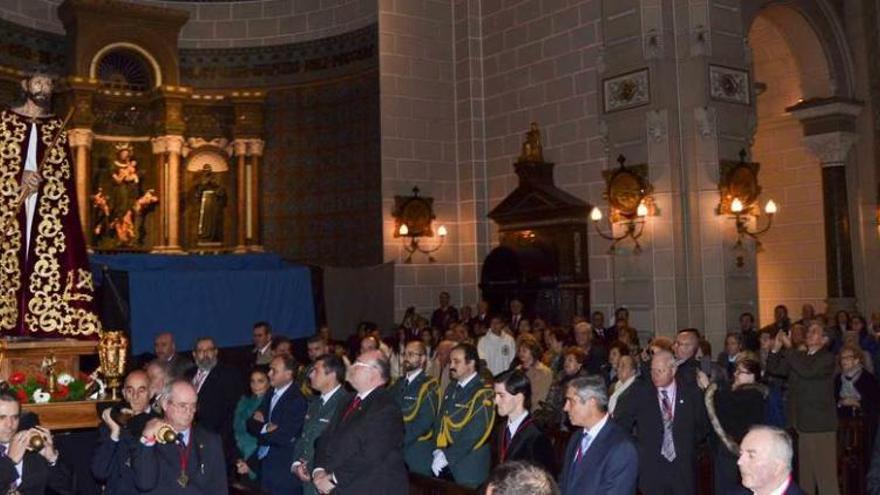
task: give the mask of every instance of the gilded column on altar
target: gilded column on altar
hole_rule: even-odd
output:
[[[70,145],[75,151],[75,179],[80,222],[83,229],[87,245],[91,245],[91,236],[89,233],[89,159],[94,135],[91,129],[83,128],[77,128],[68,131],[68,140]]]
[[[166,158],[167,148],[166,139],[161,137],[151,139],[153,159],[157,174],[158,194],[159,198],[158,211],[158,238],[153,248],[154,251],[163,251],[167,248],[168,242],[168,223],[167,219],[168,211],[168,192],[166,166]]]
[[[168,242],[167,251],[172,252],[182,252],[180,241],[180,177],[181,157],[184,141],[182,136],[171,135],[165,137],[167,149],[167,161],[168,159],[167,172],[168,176],[166,182],[168,186],[167,194],[168,198],[167,204],[168,208],[167,222]]]
[[[237,221],[236,252],[245,252],[247,249],[246,245],[247,241],[247,213],[248,209],[247,204],[247,175],[246,175],[248,144],[248,140],[242,139],[237,139],[233,141],[233,147],[236,158],[236,175]]]
[[[250,179],[250,183],[248,203],[248,220],[249,218],[247,237],[249,241],[249,249],[253,251],[263,251],[262,245],[260,219],[261,200],[260,191],[260,171],[261,161],[265,145],[265,141],[258,139],[253,139],[248,141],[248,148],[247,152],[250,166],[248,171]]]

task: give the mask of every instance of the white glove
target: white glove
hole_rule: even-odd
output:
[[[433,459],[431,467],[432,471],[435,476],[439,476],[440,472],[449,464],[444,453],[439,449],[434,451],[433,455]]]

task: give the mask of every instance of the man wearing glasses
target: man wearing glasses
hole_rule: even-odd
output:
[[[148,422],[132,459],[135,483],[139,493],[154,495],[181,495],[226,495],[228,491],[224,457],[220,436],[192,423],[197,409],[198,397],[192,384],[184,380],[175,380],[169,384],[163,400],[164,419],[153,419]],[[171,428],[177,435],[177,441],[161,443],[166,439],[157,437],[163,426]]]
[[[400,495],[408,493],[408,479],[402,451],[404,427],[400,409],[384,386],[390,378],[390,367],[380,350],[370,350],[361,354],[347,371],[347,380],[358,394],[344,408],[339,420],[329,426],[318,439],[312,481],[319,493]]]
[[[437,392],[438,379],[427,376],[425,369],[427,358],[425,345],[420,341],[412,341],[406,344],[403,364],[404,374],[391,388],[391,393],[401,408],[405,425],[404,444],[404,459],[410,471],[425,475],[430,475],[430,468],[435,441],[432,431],[439,400]]]

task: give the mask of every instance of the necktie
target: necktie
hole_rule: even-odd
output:
[[[663,423],[663,436],[661,450],[661,455],[670,462],[674,461],[676,457],[673,436],[673,412],[671,403],[667,392],[664,388],[661,392],[662,415]]]
[[[193,385],[197,392],[200,391],[201,386],[205,378],[206,378],[207,372],[201,369],[199,369],[196,374],[193,381]]]
[[[270,406],[267,419],[266,420],[267,424],[271,422],[272,411],[280,398],[280,394],[275,392],[270,400]],[[258,459],[263,459],[268,453],[270,449],[269,445],[259,446],[257,453]]]
[[[583,429],[581,440],[577,448],[574,463],[576,465],[581,461],[584,456],[588,446],[590,442],[590,437],[587,431]]]
[[[356,396],[349,405],[345,411],[342,418],[343,422],[345,420],[357,409],[361,402],[361,397]]]

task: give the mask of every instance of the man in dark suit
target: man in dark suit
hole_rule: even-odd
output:
[[[4,493],[8,490],[12,493],[20,493],[24,495],[43,495],[47,486],[60,495],[74,494],[71,474],[68,468],[58,461],[58,453],[54,446],[51,433],[47,430],[38,426],[18,432],[21,410],[17,398],[6,390],[0,392],[0,485]],[[29,443],[32,436],[43,436],[45,446],[38,452],[29,449]]]
[[[757,495],[804,495],[803,491],[799,488],[792,478],[791,469],[793,450],[791,438],[784,430],[770,426],[753,426],[743,439],[740,446],[740,456],[738,461],[743,486]]]
[[[549,472],[556,473],[555,455],[549,438],[543,433],[529,413],[531,405],[531,384],[529,378],[522,370],[517,369],[502,373],[496,378],[493,386],[496,407],[499,416],[506,419],[500,422],[496,435],[498,447],[498,464],[510,461],[525,461],[542,467]]]
[[[425,475],[430,475],[430,468],[435,441],[432,432],[439,401],[438,392],[439,379],[427,376],[425,369],[428,360],[425,345],[420,341],[412,341],[406,344],[403,363],[404,373],[389,390],[401,409],[405,424],[404,447],[404,459],[410,471]]]
[[[199,425],[212,432],[220,434],[223,443],[224,451],[228,457],[229,465],[234,461],[236,449],[232,430],[233,414],[237,403],[243,392],[240,373],[236,370],[218,363],[218,350],[215,343],[211,337],[201,337],[196,341],[193,355],[197,366],[192,377],[191,382],[198,395],[198,405],[197,420]]]
[[[131,467],[131,458],[147,421],[154,417],[149,398],[150,385],[146,372],[134,369],[125,379],[123,393],[127,407],[119,411],[129,417],[122,426],[114,419],[113,408],[105,408],[101,416],[104,423],[98,429],[99,442],[92,459],[91,470],[94,477],[105,484],[105,494],[114,495],[137,494]]]
[[[295,440],[301,433],[307,408],[306,400],[294,384],[294,374],[297,367],[294,359],[289,356],[276,356],[270,363],[269,377],[272,388],[270,392],[266,393],[259,408],[247,422],[247,431],[257,439],[258,443],[257,457],[260,461],[261,489],[271,495],[296,495],[302,493],[301,485],[290,472],[290,464],[293,454]]]
[[[303,486],[303,494],[308,495],[315,495],[317,491],[311,481],[311,471],[314,464],[316,440],[337,417],[341,408],[347,406],[352,399],[351,395],[342,385],[346,371],[343,361],[334,354],[324,354],[315,357],[309,376],[310,386],[319,394],[310,401],[304,422],[302,433],[296,441],[294,448],[292,470]]]
[[[169,332],[161,332],[154,339],[154,350],[156,359],[166,364],[170,380],[183,377],[194,367],[193,362],[187,357],[177,353],[175,341],[173,335]]]
[[[686,328],[678,331],[673,346],[677,369],[675,377],[677,381],[683,382],[689,385],[696,385],[697,381],[697,371],[701,369],[701,363],[697,358],[697,352],[699,348],[700,338],[700,334],[698,330],[694,328]]]
[[[220,436],[193,423],[198,399],[194,388],[187,380],[175,380],[168,385],[168,391],[163,397],[164,420],[152,419],[146,425],[132,459],[132,467],[138,493],[153,495],[226,495],[228,491],[224,456]],[[169,443],[161,443],[157,435],[163,426],[171,427],[178,435],[177,440]]]
[[[584,350],[586,357],[583,363],[583,368],[590,374],[601,374],[603,368],[607,363],[607,355],[604,349],[593,342],[593,331],[589,323],[585,321],[581,321],[574,325],[574,332],[575,345]]]
[[[564,409],[573,425],[579,428],[572,435],[565,453],[564,464],[560,477],[560,490],[563,495],[607,495],[630,495],[635,493],[639,467],[639,462],[637,450],[628,433],[612,421],[607,411],[608,395],[603,379],[598,376],[586,376],[572,379],[566,387]]]
[[[431,318],[431,327],[444,331],[448,329],[450,325],[458,321],[459,317],[458,311],[454,306],[450,305],[450,294],[444,290],[439,296],[439,300],[440,306],[433,311]]]
[[[698,388],[675,378],[676,368],[674,356],[669,351],[661,350],[654,353],[651,363],[651,381],[642,381],[632,385],[632,389],[617,406],[614,419],[628,432],[635,430],[639,451],[639,489],[645,495],[663,494],[690,495],[696,493],[696,463],[698,446],[705,439],[708,429],[708,421],[702,393]]]
[[[313,483],[319,492],[342,495],[363,494],[404,495],[408,493],[408,480],[402,452],[404,428],[401,411],[390,394],[384,387],[390,378],[390,366],[380,351],[372,350],[361,354],[349,369],[347,379],[357,393],[354,399],[345,406],[340,417],[319,437],[316,452],[315,467],[312,472]]]

